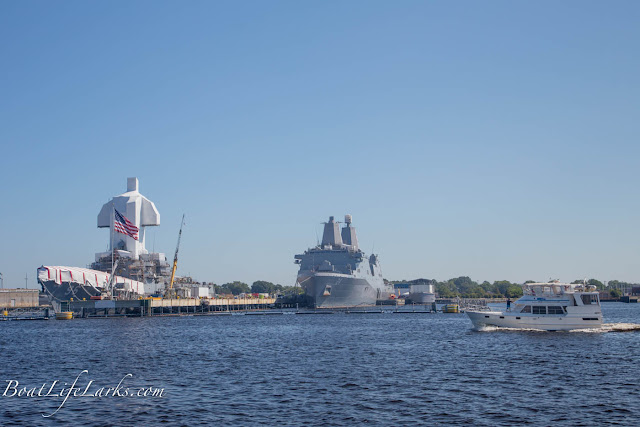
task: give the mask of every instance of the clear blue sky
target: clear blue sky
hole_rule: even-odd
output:
[[[142,193],[157,204],[163,225],[149,231],[148,246],[173,257],[181,213],[187,214],[178,273],[214,282],[264,280],[293,285],[297,271],[292,256],[315,244],[316,233],[329,215],[353,214],[363,250],[378,252],[386,279],[471,277],[475,280],[573,279],[586,277],[640,281],[640,203],[638,195],[640,150],[640,3],[636,1],[437,1],[366,1],[329,2],[279,1],[0,1],[0,96],[1,186],[0,270],[5,276],[5,286],[24,286],[25,272],[35,288],[35,271],[41,264],[85,266],[108,245],[108,231],[96,228],[96,217],[103,203],[126,189],[126,177],[138,176]]]

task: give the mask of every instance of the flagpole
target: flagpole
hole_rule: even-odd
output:
[[[114,233],[115,223],[114,225],[115,217],[115,207],[112,201],[111,222],[110,228],[111,232],[111,243],[110,241],[111,247],[111,271],[113,274],[114,256],[114,246],[113,248]]]

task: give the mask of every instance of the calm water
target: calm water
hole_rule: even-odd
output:
[[[72,382],[84,368],[88,370],[77,384],[83,388],[92,379],[91,394],[100,387],[114,387],[127,374],[133,374],[122,383],[134,390],[150,386],[164,388],[164,397],[73,397],[51,418],[41,417],[56,410],[63,399],[51,397],[0,397],[0,425],[52,425],[73,423],[95,425],[130,424],[207,425],[213,424],[286,425],[404,424],[542,425],[559,424],[584,425],[607,424],[638,425],[640,421],[638,366],[640,359],[640,332],[569,332],[473,331],[465,314],[338,314],[330,315],[305,315],[100,319],[64,321],[0,323],[0,384],[2,393],[12,379],[31,389],[53,381]],[[640,323],[640,304],[603,303],[606,322]]]

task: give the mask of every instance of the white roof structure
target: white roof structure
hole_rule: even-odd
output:
[[[97,226],[100,228],[110,228],[110,232],[113,233],[113,245],[110,250],[122,248],[124,242],[124,249],[132,254],[132,259],[139,259],[140,254],[147,254],[148,252],[145,247],[145,227],[150,226],[156,226],[160,225],[160,215],[153,202],[152,202],[138,192],[139,183],[136,177],[127,178],[127,192],[113,198],[108,202],[104,204],[97,218]],[[116,232],[114,234],[113,225],[113,208],[123,215],[139,229],[139,241],[127,235]]]
[[[65,282],[72,282],[86,286],[91,286],[97,289],[105,289],[109,281],[110,274],[105,272],[83,268],[63,266],[41,266],[37,271],[39,281],[53,281],[58,284]],[[116,276],[114,283],[119,284],[123,284],[125,290],[138,294],[144,294],[144,283],[132,279]]]

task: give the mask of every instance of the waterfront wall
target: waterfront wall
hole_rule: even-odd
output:
[[[39,290],[23,289],[0,289],[0,308],[16,308],[39,307]]]

